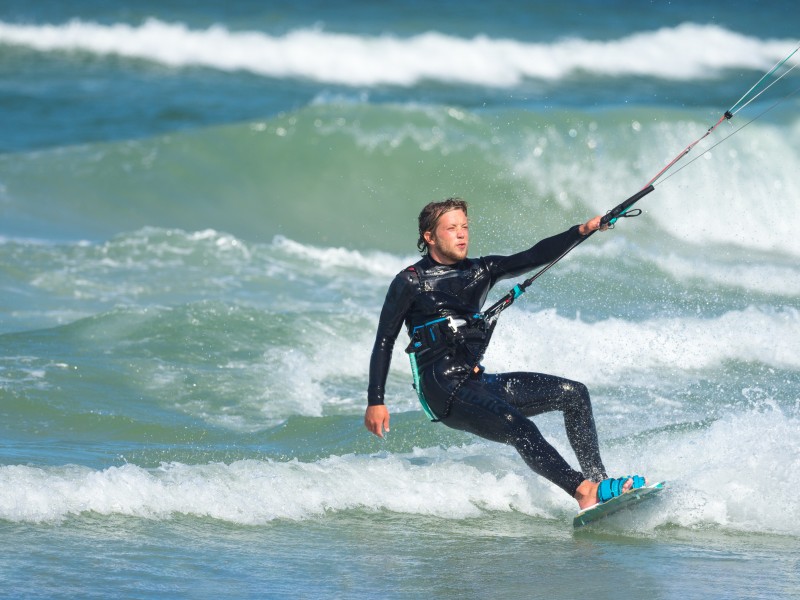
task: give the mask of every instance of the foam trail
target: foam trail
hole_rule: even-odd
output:
[[[786,516],[798,514],[798,502],[791,477],[785,476],[800,469],[800,454],[795,433],[798,425],[798,417],[785,414],[769,402],[747,413],[727,415],[707,428],[673,436],[664,436],[648,447],[642,462],[646,471],[659,473],[659,477],[670,480],[672,489],[663,499],[666,508],[646,516],[650,528],[667,522],[689,527],[711,524],[739,531],[757,531],[796,535],[800,532],[796,523]]]
[[[549,43],[535,43],[486,37],[460,38],[433,31],[406,38],[391,35],[373,36],[326,32],[319,29],[296,29],[278,37],[257,31],[235,32],[217,24],[204,30],[193,30],[180,23],[167,23],[151,17],[138,26],[121,23],[105,25],[77,20],[58,25],[22,25],[0,22],[0,43],[22,45],[44,52],[77,50],[103,55],[116,55],[149,60],[177,67],[196,65],[227,71],[244,70],[270,77],[299,77],[316,81],[353,86],[397,85],[412,86],[423,80],[492,87],[511,87],[526,79],[559,80],[581,72],[602,76],[647,76],[675,80],[703,79],[731,68],[765,70],[784,57],[794,40],[762,40],[712,25],[684,24],[676,27],[636,33],[622,39],[604,41],[573,38]]]

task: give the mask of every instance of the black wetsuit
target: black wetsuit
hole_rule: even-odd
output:
[[[463,260],[453,265],[440,265],[426,255],[417,263],[398,274],[390,285],[381,314],[370,364],[368,399],[369,405],[384,404],[384,389],[394,344],[402,325],[406,324],[412,342],[407,351],[417,351],[420,390],[433,413],[447,426],[472,433],[487,439],[513,445],[531,468],[572,495],[584,478],[598,481],[606,477],[600,454],[588,391],[583,384],[550,375],[525,372],[494,374],[472,372],[484,344],[486,332],[481,323],[470,318],[480,311],[491,288],[500,280],[519,276],[551,261],[579,239],[578,226],[541,241],[528,250],[509,256],[492,256]],[[582,472],[575,471],[544,438],[529,417],[555,410],[563,412],[568,439],[579,461]],[[428,327],[419,327],[449,316],[466,322],[455,332],[445,320]]]

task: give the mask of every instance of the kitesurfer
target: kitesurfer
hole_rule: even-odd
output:
[[[479,313],[490,289],[500,280],[519,276],[555,259],[583,236],[608,228],[598,216],[542,241],[527,250],[511,255],[468,258],[469,231],[466,202],[458,197],[426,205],[420,213],[418,247],[424,257],[397,275],[391,284],[382,309],[370,363],[365,427],[380,438],[389,430],[389,412],[384,403],[384,390],[395,341],[404,322],[411,339],[407,352],[411,355],[417,390],[424,409],[432,419],[486,439],[513,445],[532,470],[551,481],[577,500],[581,509],[617,496],[628,489],[645,485],[644,478],[638,476],[609,479],[601,458],[589,392],[584,384],[552,375],[529,372],[487,374],[480,363],[489,332]],[[579,463],[580,471],[573,469],[540,432],[529,418],[550,411],[562,411],[567,437]]]

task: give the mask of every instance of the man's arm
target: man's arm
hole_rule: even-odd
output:
[[[607,225],[601,226],[601,217],[597,216],[590,219],[585,223],[573,227],[561,233],[542,240],[529,249],[519,253],[508,256],[495,256],[485,257],[492,270],[496,281],[519,276],[554,260],[581,238],[598,229],[603,230],[608,229]]]
[[[379,437],[383,437],[383,430],[389,431],[389,413],[384,404],[385,385],[391,361],[394,344],[402,326],[405,316],[411,305],[414,293],[413,278],[404,271],[394,279],[387,293],[381,313],[375,340],[370,360],[368,394],[368,404],[364,420],[367,429]]]

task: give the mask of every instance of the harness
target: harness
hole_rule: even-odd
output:
[[[468,318],[449,316],[441,317],[417,326],[409,331],[410,342],[405,351],[409,356],[414,388],[423,410],[432,422],[438,422],[449,415],[453,399],[460,388],[471,377],[478,377],[483,371],[483,367],[479,364],[486,349],[491,334],[492,326],[487,327],[486,321],[480,313]],[[455,386],[448,398],[444,414],[439,419],[430,407],[421,389],[420,372],[449,353],[453,357],[460,356],[471,369]],[[469,351],[469,342],[481,343],[481,349],[476,355]],[[405,270],[411,273],[419,286],[419,275],[412,266]],[[474,356],[462,356],[466,353]]]

